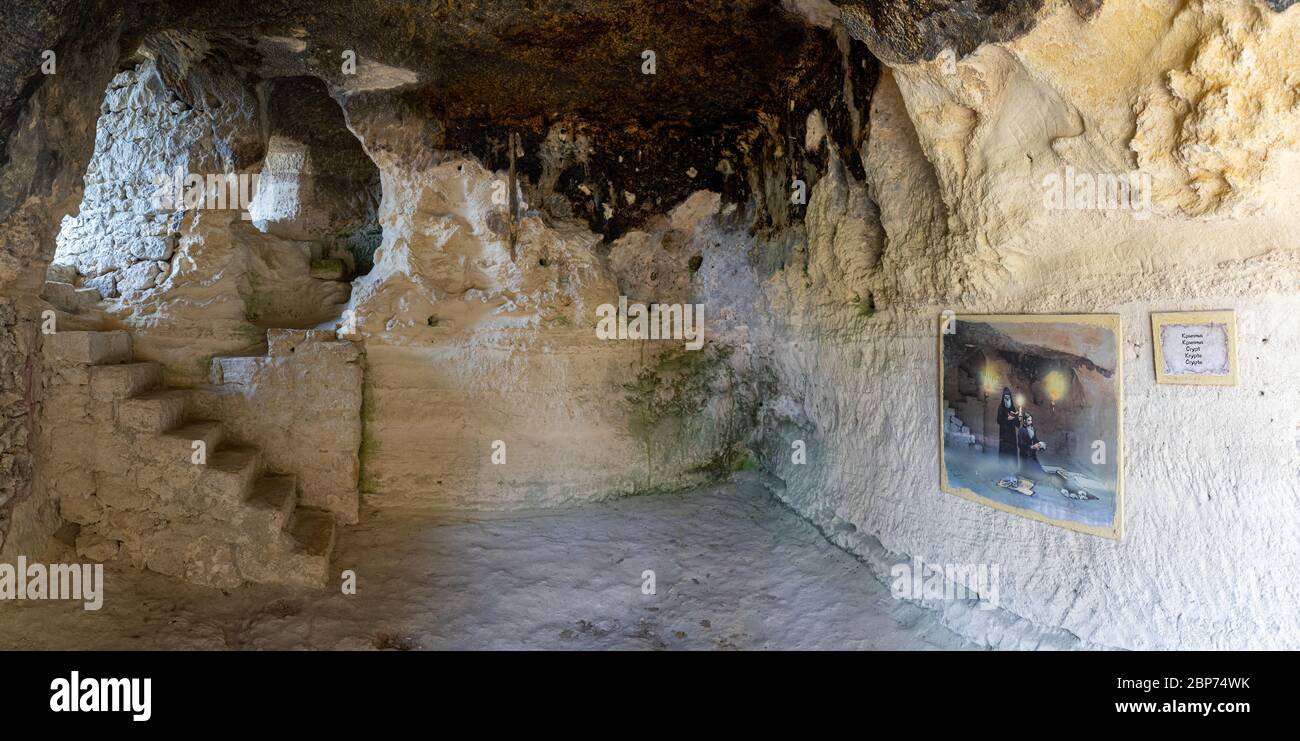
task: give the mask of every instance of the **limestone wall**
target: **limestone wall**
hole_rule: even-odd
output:
[[[311,262],[326,252],[306,231],[275,234],[255,198],[281,197],[279,218],[326,222],[336,205],[307,184],[286,199],[273,174],[259,173],[269,161],[258,90],[245,78],[246,70],[212,57],[202,36],[163,33],[149,38],[141,53],[154,56],[115,76],[105,91],[96,133],[95,151],[85,175],[86,189],[78,212],[63,219],[55,256],[58,278],[97,289],[105,301],[109,324],[133,332],[137,358],[164,363],[170,385],[192,385],[205,382],[213,355],[262,351],[266,328],[307,328],[337,317],[349,292],[345,282],[314,279]],[[243,176],[217,200],[206,187],[194,202],[187,201],[190,177],[208,178]],[[339,132],[347,137],[338,108],[322,89],[314,106],[334,108]],[[260,193],[254,176],[267,177],[267,194]],[[367,183],[358,185],[358,198],[369,198]],[[341,173],[334,186],[341,189],[349,177]],[[246,192],[252,199],[240,204],[235,197]]]
[[[216,123],[208,112],[192,108],[167,89],[154,62],[148,60],[135,69],[116,74],[105,92],[96,129],[96,153],[86,171],[84,198],[77,214],[65,217],[57,242],[56,262],[74,267],[88,286],[98,289],[103,297],[148,290],[166,282],[180,235],[183,204],[173,202],[173,189],[160,182],[176,173],[223,173],[230,164],[217,153],[221,143],[212,135]]]
[[[817,184],[807,220],[807,262],[775,273],[764,286],[778,334],[770,356],[783,392],[764,419],[764,462],[779,478],[779,495],[838,541],[881,566],[917,555],[932,563],[1001,564],[1001,610],[984,612],[951,601],[934,604],[954,627],[980,642],[1006,647],[1090,645],[1129,648],[1294,648],[1300,645],[1300,587],[1288,575],[1300,558],[1300,392],[1294,385],[1300,374],[1300,254],[1297,250],[1296,81],[1284,62],[1300,37],[1300,10],[1277,13],[1251,3],[1108,3],[1088,22],[1057,3],[1023,39],[981,47],[962,59],[892,65],[873,95],[864,189],[841,174]],[[1125,537],[1119,542],[1078,534],[967,502],[939,490],[936,323],[942,310],[977,313],[1117,312],[1124,332]],[[1240,379],[1234,388],[1155,385],[1150,311],[1236,309],[1239,328]],[[1048,210],[1044,179],[1069,167],[1084,173],[1139,173],[1150,178],[1151,210]],[[808,465],[792,465],[789,445],[797,438],[808,442]],[[852,300],[870,292],[877,313],[853,311]],[[866,237],[840,239],[847,229]]]
[[[73,18],[38,12],[21,19],[25,33],[5,46],[0,63],[8,78],[16,81],[11,94],[3,96],[5,126],[0,127],[5,155],[0,161],[0,410],[0,557],[41,552],[59,523],[56,504],[48,498],[39,452],[54,431],[41,423],[47,373],[41,358],[40,312],[48,306],[39,297],[61,218],[75,209],[80,198],[82,177],[93,150],[98,91],[102,91],[111,77],[121,20],[96,4],[88,4],[86,15]],[[57,49],[57,73],[43,77],[40,67],[42,49]]]
[[[638,279],[630,272],[618,283],[598,251],[599,237],[577,222],[549,221],[524,205],[512,254],[504,199],[506,173],[491,173],[471,158],[419,149],[424,144],[394,120],[354,123],[384,174],[380,215],[384,235],[372,272],[358,279],[339,336],[364,340],[366,350],[362,490],[375,506],[488,507],[543,506],[682,487],[707,481],[728,471],[743,432],[734,419],[748,394],[729,385],[736,374],[722,354],[685,352],[682,341],[605,341],[595,336],[596,307],[633,291]]]
[[[586,167],[637,171],[641,153],[616,153],[570,173],[566,194],[618,193],[627,206],[588,198],[589,212],[524,203],[513,221],[498,197],[506,175],[438,147],[480,129],[451,130],[426,103],[507,94],[486,110],[543,112],[574,89],[483,84],[483,55],[459,57],[468,86],[400,90],[431,74],[369,62],[355,81],[326,83],[383,181],[374,269],[349,287],[311,278],[315,225],[300,200],[275,198],[285,231],[265,233],[236,213],[146,213],[145,162],[184,163],[189,171],[256,172],[266,149],[259,108],[237,63],[214,77],[201,62],[211,50],[201,35],[165,35],[154,63],[109,80],[117,62],[116,35],[37,26],[22,47],[22,102],[0,95],[13,118],[0,167],[0,389],[0,533],[5,553],[37,547],[58,523],[38,457],[85,438],[39,423],[47,371],[38,356],[39,293],[59,219],[76,208],[87,172],[86,209],[71,221],[61,252],[109,299],[114,322],[133,330],[137,357],[166,364],[168,384],[207,381],[214,355],[260,346],[265,327],[331,325],[366,347],[362,362],[343,349],[319,366],[281,355],[232,363],[232,373],[260,389],[227,413],[274,456],[303,456],[252,408],[319,369],[339,367],[350,415],[362,367],[361,425],[332,420],[321,396],[294,394],[295,410],[343,447],[309,453],[327,507],[336,483],[355,476],[376,506],[535,506],[691,485],[747,464],[755,447],[779,497],[882,570],[894,559],[1001,565],[1000,610],[938,602],[947,622],[975,640],[1001,647],[1243,648],[1300,646],[1300,586],[1286,578],[1300,558],[1299,362],[1300,262],[1297,246],[1300,98],[1291,60],[1300,39],[1300,10],[1244,0],[1023,3],[950,32],[944,20],[911,34],[922,7],[880,18],[876,4],[789,3],[838,35],[845,69],[855,66],[849,34],[887,63],[865,111],[853,84],[840,85],[799,133],[770,115],[741,141],[751,157],[711,155],[682,169],[674,194],[720,172],[736,200],[701,192],[676,207],[611,183],[583,182]],[[936,320],[943,312],[1117,312],[1124,323],[1125,537],[1117,542],[1062,530],[962,500],[939,491]],[[1234,387],[1198,388],[1154,384],[1149,313],[1185,309],[1237,310],[1240,376]],[[595,307],[620,297],[704,302],[710,326],[707,350],[594,338]],[[608,103],[631,119],[664,115],[667,86],[685,86],[719,101],[755,91],[726,81],[746,64],[632,86],[604,65],[584,65],[590,102],[621,85],[645,110]],[[1122,208],[1056,207],[1047,184],[1068,174],[1137,176],[1140,198]],[[309,43],[277,35],[257,47],[296,76],[338,67],[330,47],[329,64],[301,58]],[[637,212],[612,245],[564,213]],[[32,62],[45,46],[61,48],[62,71],[36,86]],[[787,171],[813,184],[807,209],[785,207]],[[460,49],[464,23],[423,25],[440,35]],[[94,134],[96,106],[107,84],[105,124]],[[793,442],[807,444],[807,464],[791,461]],[[305,165],[285,180],[313,186]],[[685,119],[706,107],[677,100]],[[669,213],[642,223],[651,202]]]

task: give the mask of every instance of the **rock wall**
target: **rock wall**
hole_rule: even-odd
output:
[[[138,358],[164,364],[169,385],[189,386],[206,383],[214,356],[262,354],[268,328],[309,328],[338,317],[348,294],[347,283],[312,278],[313,253],[309,243],[288,241],[260,232],[239,218],[219,211],[199,211],[185,217],[171,271],[161,286],[107,303],[111,326],[131,330]]]
[[[1015,41],[981,46],[962,58],[891,64],[872,97],[863,184],[837,169],[814,188],[803,241],[793,250],[774,237],[764,249],[796,260],[767,279],[763,289],[775,324],[770,359],[782,392],[764,416],[763,464],[778,477],[777,494],[835,538],[881,567],[916,555],[932,563],[1000,564],[1002,610],[982,611],[956,601],[936,604],[950,624],[977,641],[998,647],[1293,648],[1300,646],[1300,588],[1287,574],[1300,557],[1300,447],[1299,334],[1300,254],[1295,247],[1296,80],[1280,66],[1300,34],[1300,11],[1275,12],[1250,2],[1108,3],[1088,21],[1063,3],[1052,4],[1034,29]],[[943,310],[974,313],[1112,312],[1121,315],[1124,330],[1125,536],[1119,543],[1037,523],[941,493],[938,483],[937,320]],[[1155,385],[1150,311],[1235,309],[1238,317],[1240,378],[1234,388]],[[1064,177],[1067,168],[1086,174],[1136,174],[1149,188],[1150,208],[1053,210],[1046,197],[1051,176]],[[809,446],[806,466],[791,463],[791,443],[800,438]]]
[[[270,18],[258,38],[165,32],[118,78],[117,19],[94,2],[61,5],[83,25],[22,10],[22,32],[1,60],[19,84],[0,95],[0,396],[5,402],[0,442],[0,554],[38,546],[59,521],[41,480],[40,452],[73,440],[39,424],[45,371],[37,354],[41,287],[59,218],[75,208],[89,161],[87,200],[59,250],[110,303],[111,321],[137,334],[136,354],[166,364],[168,383],[202,384],[218,355],[257,348],[267,327],[340,323],[342,336],[365,342],[366,358],[329,357],[344,382],[364,363],[362,425],[322,431],[359,448],[318,467],[324,490],[356,472],[375,505],[517,507],[687,486],[760,460],[784,501],[883,569],[893,558],[1002,566],[1001,611],[941,602],[946,621],[975,640],[999,647],[1247,648],[1300,646],[1300,587],[1285,577],[1298,555],[1297,314],[1297,84],[1287,62],[1300,37],[1300,10],[1245,0],[979,3],[753,2],[661,17],[652,4],[624,3],[598,28],[582,21],[588,2],[562,11],[497,9],[473,20],[451,6],[421,24],[396,5],[360,19],[305,13],[303,25]],[[1118,312],[1125,328],[1126,537],[1117,543],[1034,523],[939,492],[935,320],[943,312]],[[375,268],[352,286],[311,277],[322,233],[335,228],[307,213],[322,143],[263,126],[256,77],[321,77],[383,181]],[[1153,384],[1150,311],[1236,308],[1241,372],[1236,387],[1194,388]],[[280,178],[262,231],[235,212],[147,212],[144,162]],[[596,340],[594,307],[619,298],[704,302],[710,343],[697,354],[678,345]],[[1135,177],[1141,198],[1120,208],[1056,207],[1047,184],[1073,173]],[[251,27],[244,8],[173,8],[132,20],[131,40],[163,21],[210,30]],[[304,375],[303,362],[271,352],[269,361],[216,361],[274,398]],[[502,132],[524,131],[519,214],[507,212]],[[651,27],[660,43],[661,74],[643,75],[635,62]],[[60,48],[60,73],[37,79],[40,50]],[[340,73],[337,51],[359,41],[359,74]],[[790,175],[808,180],[811,202],[788,205]],[[519,27],[553,30],[548,45],[517,44]],[[291,167],[265,162],[271,132]],[[310,393],[297,413],[329,417]],[[94,134],[96,104],[108,84],[105,121]],[[404,39],[368,32],[410,22]],[[346,204],[346,188],[329,188],[325,202]],[[809,462],[791,460],[792,443],[802,440]],[[862,44],[889,67],[879,78]],[[564,134],[559,122],[593,120]],[[250,421],[246,437],[272,434]]]
[[[307,328],[337,317],[349,293],[342,269],[323,276],[312,271],[333,245],[320,245],[317,230],[287,228],[284,223],[328,224],[349,176],[338,174],[328,195],[322,195],[295,170],[291,199],[273,166],[295,142],[275,135],[267,141],[258,89],[247,80],[245,70],[211,49],[203,35],[165,33],[152,36],[140,49],[145,61],[115,76],[105,92],[81,209],[64,220],[55,257],[57,277],[99,290],[110,326],[132,330],[138,359],[163,363],[172,386],[204,383],[212,356],[262,350],[266,328]],[[208,199],[212,177],[245,177],[219,199]],[[362,202],[371,197],[366,174],[359,175],[356,195]],[[339,130],[348,137],[336,104],[320,89],[323,105],[333,107]],[[187,178],[200,177],[207,187],[201,193],[190,190]],[[279,204],[269,218],[260,200]],[[233,199],[246,191],[250,198],[243,204]],[[187,200],[188,192],[198,193],[197,202]],[[268,156],[269,145],[282,145]],[[267,192],[257,191],[264,178]]]
[[[304,502],[354,521],[358,459],[338,450],[358,449],[365,487],[381,505],[508,507],[553,504],[689,486],[717,478],[747,460],[743,441],[753,428],[754,388],[739,388],[729,346],[695,355],[673,342],[602,341],[596,338],[594,308],[628,294],[641,301],[689,301],[691,277],[709,275],[718,261],[704,261],[705,245],[680,244],[691,223],[718,215],[716,194],[634,232],[616,247],[618,267],[607,266],[601,238],[579,219],[539,211],[522,202],[516,219],[506,217],[505,174],[489,172],[474,158],[440,151],[428,133],[443,124],[423,110],[407,111],[402,96],[331,86],[331,92],[352,107],[364,165],[383,170],[382,245],[372,274],[361,277],[341,322],[348,285],[320,276],[321,241],[370,222],[374,189],[330,128],[332,100],[310,107],[304,98],[327,90],[312,78],[282,75],[301,70],[297,58],[266,62],[262,71],[278,77],[260,86],[203,34],[168,32],[152,36],[141,49],[146,61],[114,78],[108,89],[82,212],[64,224],[55,275],[102,292],[108,316],[103,329],[130,329],[136,359],[162,363],[169,386],[196,386],[202,412],[228,423],[233,439],[258,445],[273,468],[300,476]],[[260,354],[263,329],[324,324],[367,344],[364,438],[352,440],[350,404],[356,365],[340,369],[311,352],[288,360]],[[157,177],[183,173],[261,175],[264,185],[246,211],[157,203]],[[292,421],[327,420],[333,410],[341,413],[321,431],[278,445],[274,432]],[[536,184],[521,179],[519,197],[557,186],[544,178]],[[626,257],[644,248],[663,253],[652,266]],[[680,284],[671,290],[659,281],[660,266]],[[327,409],[326,396],[341,389],[338,410]],[[81,297],[70,285],[57,294]]]
[[[15,332],[1,362],[14,368],[13,396],[5,399],[6,417],[15,421],[15,432],[6,435],[4,494],[0,499],[0,544],[6,554],[39,554],[62,522],[60,505],[95,493],[95,482],[65,464],[68,454],[97,448],[77,436],[77,410],[43,409],[47,385],[66,382],[36,354],[45,310],[58,313],[56,334],[44,335],[45,344],[71,329],[128,327],[137,338],[138,360],[163,362],[170,386],[207,382],[214,354],[265,349],[264,328],[310,326],[337,316],[349,292],[346,284],[314,275],[312,244],[261,233],[243,218],[237,203],[225,208],[191,208],[157,199],[158,175],[235,173],[257,167],[263,151],[257,101],[238,70],[214,59],[202,36],[166,33],[152,37],[131,59],[132,68],[110,79],[118,57],[117,37],[83,32],[75,39],[94,39],[96,44],[59,46],[59,65],[27,103],[7,152],[4,248],[13,271],[5,276],[4,307]],[[356,521],[360,391],[359,355],[316,350],[311,342],[292,362],[269,356],[248,375],[259,387],[245,395],[261,399],[278,394],[287,413],[317,429],[283,440],[287,417],[261,416],[262,425],[248,423],[248,410],[220,394],[237,383],[208,388],[206,411],[229,412],[239,427],[231,439],[244,443],[270,442],[264,462],[277,471],[301,475],[303,507],[327,509],[344,522]],[[128,524],[114,533],[145,532]],[[92,307],[87,291],[107,303]]]
[[[698,484],[728,471],[743,434],[735,416],[746,393],[730,385],[736,374],[723,354],[686,351],[682,341],[604,341],[595,336],[596,308],[632,291],[638,280],[629,272],[617,283],[599,250],[600,238],[577,221],[552,220],[524,206],[512,227],[505,197],[508,175],[487,171],[475,159],[429,150],[418,126],[402,128],[400,117],[353,118],[352,124],[381,170],[384,191],[379,216],[384,235],[371,272],[357,280],[340,336],[364,340],[366,349],[362,490],[376,506],[487,507],[545,506]],[[685,271],[688,254],[678,260]]]
[[[217,124],[208,113],[191,108],[166,87],[154,62],[148,61],[133,69],[115,75],[105,92],[96,129],[96,152],[85,174],[86,185],[79,213],[65,217],[57,242],[56,263],[75,267],[86,285],[96,288],[104,298],[150,289],[165,282],[171,270],[184,211],[183,203],[172,203],[172,189],[160,183],[160,178],[170,179],[175,171],[190,173],[224,172],[229,166],[218,153],[220,142],[211,135]]]
[[[46,373],[39,355],[41,312],[49,307],[39,297],[61,217],[77,208],[83,175],[93,149],[98,96],[111,77],[122,19],[96,3],[70,3],[66,17],[42,11],[25,18],[26,8],[5,9],[3,16],[15,33],[0,56],[0,66],[15,83],[11,94],[4,94],[0,128],[0,285],[0,439],[0,559],[17,553],[40,553],[59,522],[56,508],[47,496],[39,458],[42,440],[54,432],[40,423]],[[43,50],[56,51],[54,74],[41,72]]]
[[[383,276],[359,282],[349,335],[373,342],[366,408],[378,416],[361,448],[378,486],[396,482],[387,501],[450,504],[547,503],[690,485],[748,463],[744,447],[756,402],[729,347],[692,356],[673,344],[595,341],[591,306],[628,293],[658,300],[655,264],[725,285],[722,269],[695,245],[679,255],[678,227],[660,225],[630,234],[623,255],[640,246],[665,252],[653,265],[626,260],[612,270],[595,230],[618,237],[665,212],[699,186],[734,194],[757,186],[743,169],[756,111],[802,110],[811,84],[838,86],[842,59],[835,38],[805,26],[773,2],[750,0],[740,4],[692,6],[667,21],[655,5],[582,3],[582,8],[438,10],[438,23],[418,22],[400,5],[341,21],[299,1],[277,10],[124,5],[124,47],[95,59],[103,79],[76,92],[90,105],[113,73],[89,171],[74,158],[41,160],[33,148],[11,150],[31,169],[67,162],[73,187],[88,175],[83,211],[68,222],[46,293],[72,309],[87,309],[91,290],[105,298],[106,320],[78,322],[91,329],[129,329],[136,358],[163,364],[168,386],[202,385],[226,355],[261,353],[263,329],[333,324],[347,295],[346,269],[322,264],[321,240],[351,229],[345,245],[359,273],[374,239],[365,186],[350,201],[347,183],[330,179],[371,158],[385,170],[388,260]],[[451,400],[463,404],[468,438],[513,434],[507,467],[486,469],[445,490],[433,490],[442,470],[424,476],[421,441],[457,427],[423,410],[445,383]],[[154,206],[155,176],[178,165],[192,175],[268,175],[266,218],[243,219],[238,211]],[[520,194],[538,201],[507,225],[500,203],[484,209],[483,170],[471,171],[474,158],[501,171],[504,132],[523,134]],[[351,127],[367,140],[366,158],[356,158],[332,135],[313,139],[332,110],[318,99],[321,92],[357,104]],[[34,33],[22,36],[22,90],[0,95],[4,124],[32,91],[30,67],[45,40]],[[461,175],[429,173],[448,159],[443,149],[472,153],[464,162],[473,197],[426,201]],[[518,39],[519,27],[542,27],[572,53],[561,58]],[[645,75],[638,60],[651,30],[669,74]],[[64,2],[54,11],[86,11],[87,25],[102,24],[102,7]],[[25,0],[2,17],[50,24]],[[32,258],[32,292],[38,292],[49,250]],[[356,75],[339,66],[340,48],[358,54]],[[863,56],[857,84],[859,94],[875,69]],[[573,421],[557,435],[550,429],[556,413]],[[586,24],[588,12],[606,15],[607,25]],[[775,113],[763,123],[774,131],[784,123]],[[769,54],[773,38],[789,54]],[[442,231],[465,222],[465,234]],[[582,463],[566,470],[564,455]],[[447,451],[464,443],[450,435]]]

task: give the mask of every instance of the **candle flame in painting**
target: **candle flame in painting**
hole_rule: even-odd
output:
[[[981,372],[981,381],[983,390],[986,395],[990,394],[995,390],[998,379],[996,372],[986,366]]]
[[[1063,373],[1054,369],[1046,375],[1043,382],[1044,389],[1053,403],[1064,397],[1068,389],[1068,383]]]

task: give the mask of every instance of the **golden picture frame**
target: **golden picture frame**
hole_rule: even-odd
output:
[[[1121,317],[1113,314],[1062,314],[1040,315],[960,314],[946,312],[940,317],[938,344],[938,398],[941,489],[945,492],[999,510],[1073,531],[1118,540],[1123,538],[1123,345]]]
[[[1231,310],[1151,313],[1151,324],[1154,347],[1153,359],[1157,383],[1168,384],[1236,386],[1237,380],[1237,338],[1235,312]]]

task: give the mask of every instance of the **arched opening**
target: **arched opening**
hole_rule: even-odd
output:
[[[358,345],[335,341],[334,330],[350,297],[352,278],[369,268],[379,193],[379,173],[350,132],[324,84],[310,77],[262,78],[254,54],[232,40],[203,34],[164,32],[149,36],[105,89],[79,211],[63,219],[43,290],[58,319],[45,344],[54,376],[47,388],[52,426],[81,424],[105,454],[88,458],[68,446],[53,446],[48,465],[82,471],[57,485],[61,518],[76,531],[75,547],[103,559],[121,557],[160,572],[215,586],[257,579],[294,583],[323,577],[336,523],[356,522],[361,375]],[[70,379],[73,367],[104,380],[93,388]],[[88,419],[57,415],[88,404],[103,410]],[[250,538],[249,522],[267,519],[263,532]]]
[[[354,135],[347,129],[342,111],[319,78],[301,76],[268,79],[260,89],[267,113],[268,144],[259,185],[259,194],[250,210],[254,225],[266,232],[289,239],[310,241],[313,245],[313,275],[365,275],[373,266],[373,255],[382,237],[377,218],[380,196],[380,174]]]
[[[124,328],[137,334],[137,354],[164,363],[177,383],[194,383],[206,374],[193,369],[205,357],[265,347],[264,330],[333,327],[348,299],[351,279],[368,272],[381,233],[376,219],[380,185],[379,172],[344,123],[342,111],[319,79],[301,76],[255,80],[250,69],[230,61],[233,53],[188,35],[159,34],[145,40],[135,65],[116,75],[106,90],[80,210],[63,221],[44,294],[76,322],[87,327]]]

